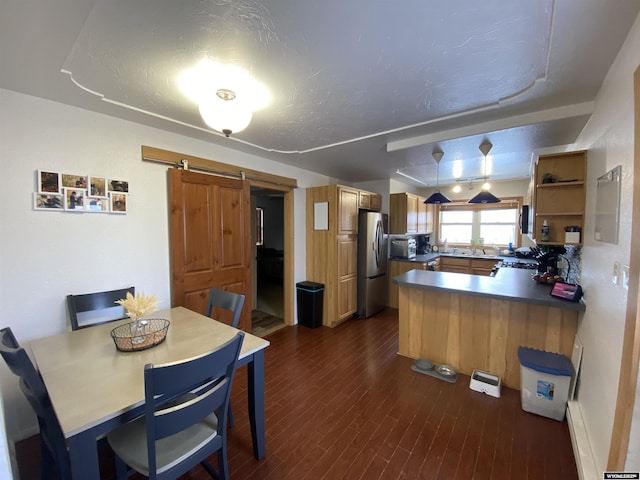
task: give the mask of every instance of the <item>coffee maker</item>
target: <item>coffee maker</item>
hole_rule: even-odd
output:
[[[426,254],[430,252],[431,248],[431,246],[429,242],[430,238],[429,235],[418,235],[416,238],[417,243],[416,248],[416,253],[419,254]]]
[[[538,262],[538,272],[543,273],[548,272],[553,275],[558,274],[558,260],[562,255],[566,253],[566,249],[561,246],[550,246],[544,251],[539,251],[535,258]]]

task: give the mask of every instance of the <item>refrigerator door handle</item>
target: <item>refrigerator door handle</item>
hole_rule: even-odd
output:
[[[375,239],[373,243],[373,248],[375,255],[376,267],[379,268],[381,264],[380,259],[380,247],[382,240],[382,223],[379,219],[376,225]]]

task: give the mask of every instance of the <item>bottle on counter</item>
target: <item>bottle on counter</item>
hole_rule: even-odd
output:
[[[543,223],[541,230],[541,242],[545,242],[549,241],[549,227],[547,221],[548,220],[544,220]]]

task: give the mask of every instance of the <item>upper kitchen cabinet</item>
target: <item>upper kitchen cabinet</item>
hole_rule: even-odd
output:
[[[338,234],[357,234],[358,222],[359,192],[357,189],[347,188],[349,187],[336,186],[338,198]]]
[[[359,190],[359,208],[372,211],[380,211],[382,204],[382,197],[380,194]]]
[[[534,228],[532,234],[538,245],[582,245],[582,237],[584,231],[586,163],[587,151],[576,151],[546,155],[541,155],[536,164],[534,180],[535,188],[533,197],[534,205]],[[580,237],[578,242],[567,242],[565,238],[566,227],[579,227]],[[543,241],[541,231],[545,220],[548,226],[548,238]]]
[[[418,233],[432,233],[434,229],[434,211],[435,209],[433,204],[425,204],[424,202],[427,198],[418,197]]]
[[[424,204],[425,198],[409,193],[397,193],[390,195],[390,234],[424,234],[433,232],[434,209],[432,204]]]
[[[353,234],[357,233],[358,221],[358,213],[359,209],[363,209],[373,211],[380,211],[383,197],[379,194],[361,190],[350,187],[335,185],[338,197],[338,207],[339,215],[338,234]]]

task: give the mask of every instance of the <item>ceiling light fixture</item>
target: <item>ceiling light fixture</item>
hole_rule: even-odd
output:
[[[244,70],[234,65],[218,63],[209,59],[205,59],[183,73],[178,80],[179,87],[186,96],[195,103],[199,105],[200,114],[207,125],[228,137],[233,133],[237,133],[245,129],[251,121],[253,112],[266,106],[270,101],[270,95],[267,89]]]
[[[462,189],[461,188],[460,183],[459,185],[458,180],[456,180],[456,184],[452,189],[452,191],[456,193],[460,193]]]
[[[501,200],[489,192],[485,190],[481,190],[478,194],[468,201],[467,203],[476,204],[499,203]],[[492,147],[492,143],[487,142],[480,145],[479,148],[483,155],[483,177],[485,180],[485,185],[488,185],[486,174],[486,158]]]
[[[207,100],[200,103],[199,108],[200,114],[207,125],[228,137],[233,133],[237,133],[245,129],[251,121],[253,112],[236,102],[236,94],[232,90],[226,89],[219,89],[216,93],[216,99]]]
[[[426,204],[435,204],[450,203],[451,201],[439,191],[438,187],[439,183],[439,165],[440,161],[444,154],[442,151],[433,151],[432,155],[437,165],[437,175],[436,186],[437,190],[429,197],[423,202]]]

